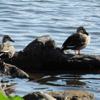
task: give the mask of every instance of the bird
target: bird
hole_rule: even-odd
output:
[[[2,62],[6,59],[12,58],[15,52],[14,48],[11,44],[7,43],[8,41],[15,42],[17,41],[12,40],[10,36],[8,35],[4,35],[3,39],[2,40],[2,44],[0,44],[0,57]]]
[[[90,34],[86,32],[86,29],[82,26],[81,26],[77,28],[77,32],[69,36],[65,41],[62,46],[61,52],[62,51],[66,50],[69,49],[75,50],[74,51],[76,55],[84,55],[85,54],[81,54],[80,51],[80,50],[86,47],[90,42]],[[78,54],[76,52],[76,50],[78,50]]]

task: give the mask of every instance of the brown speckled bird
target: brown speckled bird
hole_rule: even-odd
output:
[[[63,43],[62,47],[62,51],[67,49],[71,49],[74,50],[75,54],[77,54],[76,51],[77,49],[78,51],[78,55],[81,55],[80,50],[86,47],[90,42],[90,34],[86,32],[86,29],[85,28],[81,26],[82,27],[78,27],[77,32],[78,33],[73,34],[67,38],[67,40]]]
[[[2,61],[2,63],[4,59],[8,59],[13,57],[15,51],[13,46],[10,44],[6,42],[9,41],[16,42],[12,40],[10,36],[6,35],[3,37],[2,44],[0,44],[0,57]]]

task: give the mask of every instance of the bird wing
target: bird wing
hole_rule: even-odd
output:
[[[63,47],[65,47],[65,46],[69,48],[74,48],[75,46],[79,46],[84,44],[85,40],[80,34],[75,34],[77,33],[73,34],[67,38],[67,40],[63,43]]]
[[[7,43],[8,44],[2,43],[0,46],[0,53],[11,52],[12,50],[13,49],[14,49],[12,45]]]

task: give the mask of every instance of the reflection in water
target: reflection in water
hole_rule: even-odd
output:
[[[23,96],[29,93],[35,92],[38,91],[46,92],[55,91],[73,90],[88,91],[86,92],[94,93],[94,94],[96,97],[96,99],[99,94],[100,88],[99,86],[100,82],[100,74],[60,74],[50,75],[42,73],[37,73],[31,74],[33,73],[28,73],[30,77],[29,79],[25,79],[13,78],[7,76],[3,76],[3,77],[5,81],[5,83],[9,83],[8,86],[16,86],[12,88],[14,90],[14,94],[21,96]]]

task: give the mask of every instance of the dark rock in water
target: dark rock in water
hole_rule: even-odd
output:
[[[57,47],[57,43],[49,36],[43,36],[39,38],[38,38],[32,42],[27,46],[26,47],[25,49],[19,52],[16,52],[14,56],[12,56],[14,57],[10,59],[5,61],[5,62],[15,65],[24,70],[31,70],[38,69],[36,70],[43,69],[42,66],[44,66],[43,64],[44,58],[42,57],[44,57],[48,54],[51,49],[55,49]]]
[[[40,92],[34,92],[32,93],[31,93],[27,95],[26,94],[23,98],[25,99],[23,100],[58,100],[54,98],[46,93]]]
[[[39,38],[38,38],[30,43],[29,45],[24,48],[25,49],[19,52],[16,52],[14,56],[10,59],[5,61],[6,62],[17,66],[22,69],[27,71],[38,70],[55,71],[85,71],[89,70],[100,69],[100,56],[98,55],[75,55],[71,53],[66,50],[63,53],[59,47],[58,49],[57,43],[51,38],[53,37],[47,36],[43,36]]]
[[[57,91],[49,92],[48,94],[57,99],[58,100],[95,100],[95,99],[92,93],[87,92],[83,91],[67,90],[65,91]]]
[[[87,92],[83,91],[68,90],[64,91],[55,91],[46,93],[38,92],[34,92],[24,96],[24,98],[23,96],[24,100],[95,100],[95,99],[92,93]]]
[[[15,66],[10,64],[4,63],[6,64],[2,64],[0,67],[1,70],[2,68],[3,74],[11,75],[13,77],[24,78],[28,78],[29,77],[28,74],[23,71]]]

